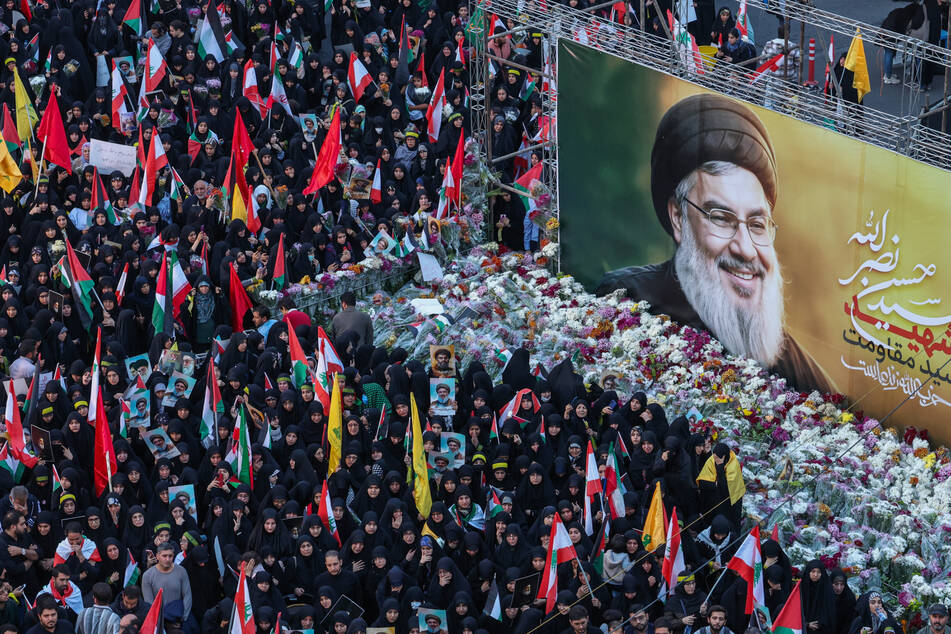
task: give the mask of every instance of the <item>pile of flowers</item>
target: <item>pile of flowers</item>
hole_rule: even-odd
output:
[[[396,292],[392,301],[367,307],[374,315],[376,344],[404,347],[414,359],[428,360],[429,344],[454,345],[463,369],[478,359],[497,380],[509,352],[523,346],[531,353],[532,363],[548,368],[568,358],[588,383],[598,381],[605,369],[617,372],[620,391],[626,394],[640,388],[667,409],[669,418],[696,408],[704,419],[698,422],[734,448],[741,461],[748,488],[744,511],[769,531],[776,524],[793,563],[800,566],[813,558],[846,569],[857,592],[880,587],[892,608],[907,615],[932,602],[951,603],[951,481],[951,456],[946,448],[932,449],[925,434],[912,429],[903,434],[857,412],[845,411],[843,396],[793,392],[782,378],[771,376],[752,360],[729,356],[712,336],[648,313],[646,303],[630,301],[618,293],[598,298],[588,293],[570,276],[558,276],[538,262],[550,262],[559,248],[552,242],[545,252],[500,254],[496,244],[483,245],[446,269],[443,278],[425,285],[417,279]],[[442,304],[444,319],[418,313],[412,299],[433,298]]]

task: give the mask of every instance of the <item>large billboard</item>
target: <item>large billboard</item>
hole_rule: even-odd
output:
[[[951,174],[846,136],[726,97],[674,77],[562,40],[559,52],[559,196],[563,269],[594,290],[621,288],[677,320],[710,330],[730,351],[751,356],[804,390],[816,388],[848,394],[857,408],[881,418],[907,398],[891,422],[930,428],[941,440],[951,441],[951,258],[945,232],[951,230]]]

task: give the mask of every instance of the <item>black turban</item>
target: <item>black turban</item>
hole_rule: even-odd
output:
[[[681,100],[667,111],[658,126],[651,157],[651,190],[655,212],[666,231],[673,234],[668,211],[668,202],[681,180],[703,164],[712,161],[725,161],[747,169],[757,177],[772,208],[777,198],[777,171],[775,157],[765,126],[747,106],[724,96],[713,94],[697,94]]]

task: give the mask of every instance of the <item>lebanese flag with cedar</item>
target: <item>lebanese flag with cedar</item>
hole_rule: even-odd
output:
[[[341,541],[333,513],[328,487],[326,478],[323,483],[320,500],[317,513],[325,527],[332,535],[340,547]]]
[[[546,614],[554,609],[558,592],[557,583],[557,566],[577,558],[577,554],[558,513],[555,513],[551,527],[549,544],[546,556],[546,563],[536,599],[546,599]]]
[[[728,569],[732,570],[747,583],[745,614],[751,614],[755,604],[760,605],[765,605],[765,596],[762,576],[763,569],[760,540],[760,530],[758,524],[753,529],[728,564]]]
[[[370,193],[370,199],[371,203],[378,204],[382,202],[381,173],[380,169],[381,165],[381,159],[378,159],[377,165],[375,170]]]
[[[364,65],[358,58],[356,52],[351,52],[348,73],[349,84],[354,96],[355,101],[359,102],[363,96],[366,90],[373,82],[370,74]]]
[[[680,528],[678,523],[676,506],[674,506],[667,531],[664,557],[662,565],[663,586],[666,590],[667,596],[673,591],[678,582],[678,575],[686,569],[681,543]]]
[[[585,531],[589,536],[594,533],[593,511],[591,503],[593,497],[602,493],[602,487],[596,459],[591,441],[589,440],[586,453],[586,485],[585,490],[584,519]]]

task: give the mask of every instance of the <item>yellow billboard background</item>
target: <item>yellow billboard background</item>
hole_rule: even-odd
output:
[[[776,246],[785,281],[787,330],[831,376],[839,391],[849,396],[854,408],[881,419],[907,398],[887,423],[928,428],[932,436],[948,444],[951,440],[951,281],[951,173],[825,129],[747,103],[769,130],[779,169],[779,192],[774,217],[779,226]],[[706,89],[640,66],[629,64],[647,104],[629,106],[637,113],[635,125],[651,131],[650,138],[664,112],[677,101]],[[632,189],[649,192],[650,146],[632,148],[632,158],[645,176],[630,183]],[[636,210],[641,222],[657,224],[652,207]],[[561,141],[571,130],[559,130]]]

